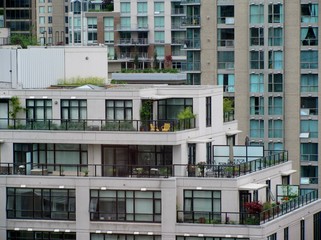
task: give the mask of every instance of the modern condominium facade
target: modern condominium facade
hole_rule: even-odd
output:
[[[223,88],[216,86],[146,86],[116,85],[105,88],[44,89],[4,90],[0,92],[0,207],[2,213],[0,217],[0,239],[15,240],[36,240],[40,239],[81,240],[131,239],[136,240],[191,240],[196,239],[209,240],[320,239],[321,222],[320,201],[316,191],[300,190],[299,186],[292,184],[295,171],[286,151],[265,151],[262,146],[239,145],[237,120],[223,120]],[[178,114],[187,109],[193,113],[189,118],[178,118]]]

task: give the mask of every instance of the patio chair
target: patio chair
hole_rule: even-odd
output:
[[[159,131],[159,129],[157,128],[158,127],[153,124],[150,124],[150,131]]]
[[[164,124],[161,129],[162,129],[163,132],[168,132],[169,131],[171,126],[170,127],[170,123],[164,123]]]

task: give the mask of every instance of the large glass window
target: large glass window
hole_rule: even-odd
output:
[[[130,14],[131,8],[130,2],[121,2],[120,5],[120,13],[123,14]]]
[[[267,237],[267,240],[277,240],[277,233],[274,233],[272,234]]]
[[[262,74],[250,74],[250,92],[253,93],[263,93],[264,91],[264,75]]]
[[[318,75],[316,74],[303,74],[301,75],[300,88],[301,92],[318,92]]]
[[[212,190],[184,190],[184,212],[188,212],[193,214],[193,220],[199,220],[197,219],[202,218],[205,216],[207,217],[212,215],[212,213],[220,213],[221,211],[221,191]],[[218,214],[217,218],[220,218],[220,214]]]
[[[234,24],[234,6],[232,5],[221,5],[223,6],[218,6],[217,10],[218,22],[220,24]]]
[[[223,91],[226,92],[233,92],[236,90],[234,89],[235,83],[235,75],[233,74],[218,74],[217,80],[218,82],[217,84],[221,86],[223,86]]]
[[[154,5],[154,10],[155,14],[163,14],[164,12],[164,2],[155,2]]]
[[[145,235],[141,234],[137,235],[116,234],[96,233],[91,233],[90,238],[90,240],[129,240],[161,240],[161,236],[157,235]]]
[[[306,46],[317,46],[318,44],[318,27],[314,27],[310,26],[308,27],[302,27],[301,30],[301,45]]]
[[[268,92],[283,92],[283,75],[281,74],[269,74],[268,77]]]
[[[304,23],[317,23],[318,21],[318,4],[316,3],[309,3],[305,4],[301,4],[301,22]]]
[[[283,52],[281,51],[269,51],[269,69],[276,69],[278,70],[283,69]]]
[[[308,51],[301,51],[300,62],[301,60],[301,69],[317,69],[318,67],[318,51],[316,50],[310,50]]]
[[[26,107],[27,119],[32,120],[44,120],[51,119],[52,117],[52,100],[46,99],[47,100],[39,99],[27,99],[26,102]]]
[[[301,143],[300,146],[300,160],[303,161],[318,161],[318,143]]]
[[[37,219],[60,220],[75,220],[75,211],[76,207],[75,194],[75,190],[71,189],[54,189],[32,188],[7,188],[7,219]]]
[[[318,97],[301,97],[301,103],[300,105],[301,109],[301,115],[318,115]]]
[[[54,232],[34,231],[24,231],[8,230],[7,233],[7,240],[38,240],[42,239],[61,240],[76,240],[76,233],[74,232]]]
[[[264,136],[264,120],[250,120],[250,137],[255,138],[263,138]]]
[[[262,97],[250,97],[250,115],[264,115],[264,98]]]
[[[130,29],[131,27],[131,21],[130,17],[121,17],[120,20],[121,29]]]
[[[105,17],[104,20],[104,39],[105,43],[114,43],[114,18],[112,17]]]
[[[281,120],[269,120],[268,123],[269,127],[268,132],[268,137],[271,138],[282,138],[283,136],[283,121]]]
[[[147,14],[147,2],[137,2],[137,13],[140,14]]]
[[[120,221],[127,222],[125,221],[144,222],[161,222],[161,191],[141,191],[119,190],[90,190],[90,221]]]
[[[163,31],[155,31],[154,33],[155,43],[164,43],[165,41],[165,32]]]
[[[61,118],[64,120],[82,120],[87,118],[87,101],[85,100],[61,100]]]
[[[264,44],[264,29],[263,27],[257,28],[259,27],[254,27],[250,28],[250,45],[253,46],[263,46]]]
[[[253,69],[264,69],[264,51],[251,51],[250,54],[250,68]]]
[[[321,239],[321,212],[320,212],[313,214],[313,226],[314,236],[314,240],[316,240]]]
[[[218,51],[217,56],[218,60],[218,69],[234,69],[234,51]]]
[[[177,119],[177,114],[186,108],[189,107],[193,110],[193,99],[191,98],[174,98],[172,99],[167,99],[158,101],[158,119],[161,120],[173,120]]]
[[[222,28],[217,30],[218,32],[218,37],[217,35],[218,41],[218,46],[233,47],[234,45],[234,29],[232,28]]]
[[[250,5],[250,23],[253,24],[263,24],[264,22],[264,5],[262,4],[256,5],[252,4],[254,5]]]
[[[301,120],[300,123],[300,133],[309,133],[309,137],[312,138],[318,138],[318,121],[316,120]]]
[[[132,120],[132,106],[132,100],[106,100],[106,119],[109,120]]]
[[[283,101],[282,97],[269,97],[268,104],[268,114],[271,115],[282,115],[283,113]]]
[[[269,4],[268,9],[268,22],[271,23],[283,23],[283,5],[279,3],[275,4]]]
[[[154,19],[154,27],[157,28],[164,28],[164,17],[162,16],[155,16]]]
[[[279,27],[270,27],[268,31],[268,40],[269,46],[282,46],[283,44],[283,29]]]

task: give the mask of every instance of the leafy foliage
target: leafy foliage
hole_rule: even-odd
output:
[[[233,104],[234,105],[233,101],[229,98],[224,98],[223,101],[223,111],[224,113],[231,112],[234,110]]]
[[[36,37],[26,35],[22,34],[13,34],[11,37],[10,42],[11,40],[11,44],[15,45],[19,45],[23,48],[26,48],[31,45],[38,45]]]
[[[21,104],[20,100],[17,96],[13,96],[12,98],[11,96],[10,102],[11,108],[9,112],[9,114],[12,119],[16,119],[17,118],[17,114],[22,111],[23,111],[27,110],[21,106]]]
[[[99,77],[83,77],[85,78],[79,77],[74,77],[76,78],[63,79],[58,81],[58,85],[69,85],[80,86],[88,84],[90,84],[99,86],[103,86],[104,84],[104,79]]]

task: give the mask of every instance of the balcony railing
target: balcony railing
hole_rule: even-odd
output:
[[[304,195],[298,197],[291,200],[275,206],[260,213],[234,212],[214,212],[192,211],[177,211],[177,223],[190,223],[213,224],[227,224],[250,225],[260,225],[273,220],[277,218],[309,204],[317,200],[318,198],[317,191],[314,190]]]
[[[143,131],[166,132],[171,132],[184,130],[191,129],[195,128],[195,119],[177,120],[157,120],[151,121],[129,120],[94,120],[90,119],[76,120],[66,120],[60,119],[40,120],[18,119],[8,119],[0,118],[0,129],[21,130],[49,130],[72,131]]]
[[[130,39],[128,38],[122,38],[117,41],[117,44],[122,45],[148,45],[149,43],[147,38]]]
[[[200,16],[188,16],[186,17],[182,17],[182,18],[181,22],[182,26],[188,26],[193,27],[191,26],[198,27],[200,26]]]
[[[258,159],[239,164],[203,164],[199,165],[183,164],[161,165],[141,165],[137,164],[133,165],[127,164],[123,165],[117,164],[60,164],[30,163],[19,164],[11,163],[0,163],[0,175],[40,175],[63,176],[79,176],[102,177],[140,177],[144,178],[163,177],[181,177],[226,178],[234,178],[256,172],[269,167],[281,164],[288,161],[287,152],[285,151],[280,151],[280,152]]]
[[[235,120],[235,116],[234,111],[230,112],[224,112],[223,121],[226,122],[234,121]]]
[[[200,4],[200,1],[202,0],[181,0],[181,4],[196,4],[194,3],[199,4]]]

